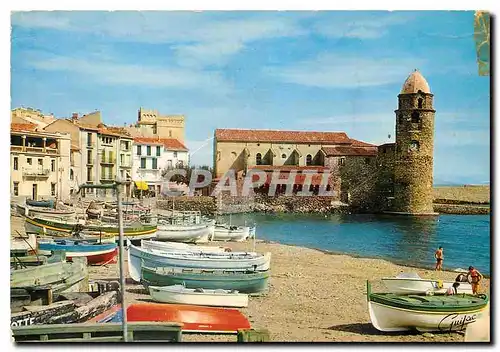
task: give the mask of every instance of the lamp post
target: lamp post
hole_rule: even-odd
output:
[[[121,291],[122,313],[122,322],[123,338],[124,342],[127,342],[128,329],[127,328],[127,313],[125,301],[125,295],[124,254],[124,238],[123,221],[122,206],[120,196],[120,190],[122,185],[126,184],[130,184],[130,181],[115,180],[113,184],[99,184],[95,185],[89,184],[84,184],[80,185],[79,190],[88,188],[103,189],[111,189],[116,191],[117,198],[118,204],[118,215],[119,237],[119,257],[120,281]]]

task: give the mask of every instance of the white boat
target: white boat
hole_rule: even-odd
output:
[[[250,227],[235,226],[231,226],[224,224],[215,225],[214,233],[212,240],[217,241],[233,241],[240,242],[245,241],[249,236]]]
[[[128,264],[130,277],[135,281],[140,282],[140,275],[142,266],[153,267],[175,267],[199,269],[204,269],[208,270],[215,269],[238,271],[252,270],[253,271],[267,271],[270,267],[271,253],[260,254],[258,253],[246,253],[242,254],[224,253],[201,253],[175,252],[167,252],[137,247],[128,242]]]
[[[250,226],[249,229],[249,237],[250,239],[255,238],[256,230],[256,226]]]
[[[24,235],[22,234],[18,235],[20,236],[11,237],[11,240],[10,249],[16,251],[26,251],[29,253],[35,253],[37,250],[37,238],[35,233],[28,233]]]
[[[207,243],[212,232],[211,226],[204,224],[181,225],[175,224],[166,224],[159,221],[156,238],[159,240],[170,241],[184,242],[201,243]]]
[[[182,285],[173,285],[160,287],[156,286],[149,286],[149,291],[152,298],[158,302],[174,304],[183,304],[209,306],[232,307],[248,307],[248,295],[236,291],[220,289],[205,289],[201,288],[191,289],[187,288]]]
[[[214,252],[221,253],[228,252],[231,250],[227,247],[215,246],[204,246],[192,245],[184,243],[176,242],[163,242],[152,240],[141,240],[141,247],[147,249],[152,249],[160,251],[176,251],[199,252],[205,252],[214,253]]]
[[[371,287],[368,282],[367,287],[368,306],[371,323],[377,330],[385,332],[394,332],[416,330],[423,332],[434,331],[447,332],[465,329],[469,323],[470,324],[481,318],[488,303],[488,297],[484,295],[475,296],[466,294],[449,296],[443,295],[398,295],[391,293],[371,293]]]
[[[428,292],[441,293],[445,293],[447,289],[453,285],[454,281],[446,281],[421,278],[417,273],[402,273],[393,278],[382,278],[381,280],[387,288],[389,292],[396,294],[424,294]],[[457,291],[460,293],[472,294],[472,286],[468,283],[461,283]]]

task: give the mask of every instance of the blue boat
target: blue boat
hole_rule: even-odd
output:
[[[26,200],[26,204],[30,206],[37,207],[41,207],[54,208],[54,201],[52,200],[42,200],[38,201],[27,199]]]
[[[47,241],[41,240],[38,244],[38,251],[43,253],[47,252],[51,253],[55,251],[62,251],[66,252],[66,258],[70,260],[74,257],[86,257],[88,264],[92,264],[99,265],[111,262],[116,258],[117,252],[117,247],[116,243],[102,243],[90,241],[84,241],[78,240],[76,241],[64,239],[56,239]]]
[[[194,288],[236,290],[243,293],[259,293],[267,290],[269,275],[269,270],[265,271],[237,271],[215,270],[201,270],[172,267],[168,268],[164,267],[159,267],[153,268],[142,266],[141,271],[141,282],[145,288],[153,286],[185,285],[186,288]]]

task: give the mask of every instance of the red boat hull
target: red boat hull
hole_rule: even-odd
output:
[[[100,265],[113,263],[117,263],[117,260],[118,248],[116,248],[110,252],[93,255],[86,255],[87,260],[87,264],[92,265]],[[68,252],[67,251],[67,255],[66,259],[70,261],[71,261],[73,257],[82,257],[80,256],[70,256]]]
[[[183,324],[182,331],[191,332],[233,333],[237,333],[238,329],[248,329],[251,327],[249,321],[239,310],[235,309],[188,305],[170,304],[148,303],[138,303],[129,305],[127,312],[127,321],[132,322],[177,322]],[[88,322],[99,322],[114,314],[118,313],[121,308],[119,304]]]

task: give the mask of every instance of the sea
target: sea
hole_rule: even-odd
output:
[[[466,269],[471,265],[477,268],[482,274],[490,275],[490,215],[457,215],[445,214],[430,218],[387,215],[355,214],[344,215],[334,214],[323,215],[317,214],[291,214],[248,213],[221,216],[219,220],[229,222],[233,225],[257,224],[256,235],[258,239],[268,240],[284,244],[300,246],[360,257],[384,259],[399,264],[424,268],[433,268],[435,264],[434,253],[440,245],[444,250],[444,259],[443,268],[449,270]]]

